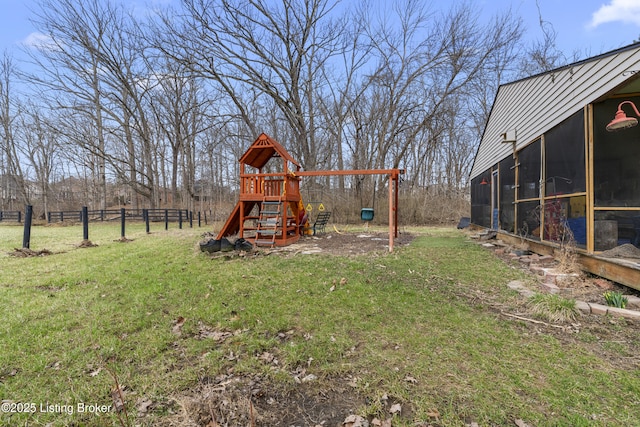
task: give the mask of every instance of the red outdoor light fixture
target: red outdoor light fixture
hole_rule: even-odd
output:
[[[634,103],[630,101],[624,101],[619,104],[618,109],[613,120],[606,126],[606,130],[611,132],[632,127],[638,125],[638,119],[631,117],[627,117],[626,113],[622,109],[623,104],[630,104],[634,111],[637,116],[640,117],[640,113]]]
[[[483,177],[483,178],[480,183],[480,185],[488,185],[489,183],[486,178]]]

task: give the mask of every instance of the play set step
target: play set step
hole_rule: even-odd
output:
[[[267,246],[274,247],[276,238],[278,234],[285,233],[281,226],[282,220],[282,210],[284,206],[282,201],[268,201],[264,200],[261,204],[257,226],[255,242],[256,246]]]
[[[273,247],[274,245],[274,241],[270,239],[256,239],[254,242],[256,246],[264,246]]]

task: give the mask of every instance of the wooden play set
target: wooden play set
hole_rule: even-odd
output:
[[[339,171],[301,171],[301,166],[278,142],[263,133],[255,141],[240,159],[240,193],[238,202],[217,236],[218,241],[234,234],[258,246],[285,246],[297,242],[303,234],[314,234],[313,223],[309,222],[308,215],[300,193],[300,181],[303,176],[354,175],[389,174],[389,250],[393,251],[393,237],[397,235],[397,197],[398,177],[402,171],[398,169],[355,170]],[[278,172],[265,172],[267,165],[272,171],[276,166],[271,159],[277,159],[282,163]],[[329,219],[325,213],[324,218]]]

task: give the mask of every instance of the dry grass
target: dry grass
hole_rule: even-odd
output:
[[[555,294],[545,294],[537,293],[529,298],[529,305],[531,312],[535,315],[554,323],[562,323],[575,321],[580,311],[577,309],[575,300],[565,298]]]

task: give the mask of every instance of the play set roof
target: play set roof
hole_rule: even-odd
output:
[[[249,148],[240,159],[240,163],[248,165],[258,169],[262,169],[272,157],[280,157],[286,161],[290,162],[299,168],[300,166],[298,162],[290,155],[282,145],[267,135],[262,133]]]

